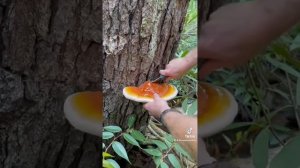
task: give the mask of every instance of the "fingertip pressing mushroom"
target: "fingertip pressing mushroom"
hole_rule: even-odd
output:
[[[177,88],[174,86],[170,84],[166,83],[158,84],[160,83],[155,83],[148,81],[146,81],[146,82],[139,86],[140,87],[129,86],[124,88],[123,91],[123,95],[128,99],[138,102],[149,102],[153,101],[153,95],[156,93],[163,99],[167,101],[172,99],[175,98],[178,92]]]
[[[101,136],[102,124],[102,104],[103,106],[102,97],[102,93],[99,91],[94,92],[88,91],[84,92],[81,92],[73,94],[67,97],[67,98],[64,104],[64,112],[67,119],[72,126],[79,130],[93,135],[100,136]]]

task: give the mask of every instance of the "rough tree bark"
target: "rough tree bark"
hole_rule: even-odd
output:
[[[127,116],[133,113],[137,114],[137,119],[136,128],[145,124],[148,118],[148,114],[142,112],[142,105],[125,99],[122,94],[123,87],[130,85],[137,86],[148,80],[153,79],[159,75],[159,70],[164,68],[166,64],[174,56],[186,13],[188,2],[187,0],[167,0],[163,1],[149,0],[119,0],[104,0],[103,5],[103,32],[104,60],[105,65],[104,72],[103,90],[105,95],[105,108],[104,112],[106,117],[105,124],[115,123],[125,127]]]
[[[101,83],[101,34],[101,1],[94,0],[0,0],[0,9],[1,34],[0,43],[0,168],[72,168],[76,167],[87,168],[100,167],[99,148],[99,139],[75,130],[68,124],[63,114],[63,102],[68,95],[81,90],[93,90],[100,89]]]

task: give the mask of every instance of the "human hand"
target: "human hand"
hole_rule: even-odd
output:
[[[160,74],[168,77],[167,80],[167,81],[171,79],[179,79],[188,72],[191,68],[197,64],[197,48],[192,50],[187,54],[187,56],[183,58],[177,58],[172,60],[167,64],[165,69],[164,70],[160,70]]]
[[[246,63],[263,49],[275,38],[283,32],[279,30],[279,26],[276,26],[278,21],[273,22],[274,19],[279,20],[271,14],[272,12],[267,13],[258,1],[251,1],[253,2],[237,3],[231,4],[221,7],[210,16],[209,20],[202,27],[199,40],[199,57],[205,59],[206,61],[200,69],[200,78],[202,78],[214,70],[225,67],[228,68],[232,68]]]
[[[144,107],[147,111],[148,110],[150,115],[156,117],[154,118],[159,118],[160,114],[164,111],[168,109],[170,109],[170,108],[166,101],[160,97],[159,96],[158,94],[154,94],[154,101],[150,102],[145,104]]]

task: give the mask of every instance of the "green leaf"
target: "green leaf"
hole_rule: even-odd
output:
[[[268,57],[267,56],[267,60],[276,67],[277,67],[290,74],[296,76],[294,77],[300,78],[300,72],[299,72],[290,66],[286,64],[280,62],[272,58]]]
[[[184,110],[186,113],[188,106],[188,98],[184,99],[184,101],[182,103],[183,112]]]
[[[108,161],[107,160],[103,160],[102,162],[103,168],[114,168],[112,164]]]
[[[175,148],[175,150],[179,153],[188,157],[189,158],[191,158],[190,154],[178,144],[176,142],[174,146]]]
[[[161,162],[160,167],[163,168],[169,168],[169,167],[165,162]]]
[[[174,141],[174,139],[172,135],[170,134],[166,134],[165,137],[169,142],[173,143]]]
[[[136,114],[132,114],[128,116],[127,123],[128,128],[132,128],[136,120]]]
[[[233,123],[228,126],[223,130],[226,131],[227,131],[243,127],[250,126],[254,123],[252,122],[237,122]]]
[[[106,126],[105,125],[104,130],[114,133],[117,133],[122,131],[122,129],[118,126]]]
[[[299,152],[300,146],[300,135],[299,135],[294,138],[286,145],[283,148],[271,161],[270,166],[270,168],[299,168],[300,166]]]
[[[124,147],[120,142],[116,141],[115,140],[112,144],[112,147],[115,152],[121,157],[125,159],[130,163],[127,153]]]
[[[297,78],[297,82],[296,91],[296,103],[299,107],[300,105],[300,78]]]
[[[173,154],[168,154],[168,158],[170,162],[174,168],[181,168],[180,162],[178,161],[177,157]]]
[[[140,131],[134,130],[130,132],[130,135],[137,140],[141,142],[144,142],[146,138],[145,137]]]
[[[159,168],[159,164],[160,165],[162,160],[161,157],[153,157],[153,160],[157,168],[158,166]]]
[[[104,158],[109,157],[114,157],[112,155],[106,152],[102,152],[102,155]]]
[[[275,130],[287,133],[290,133],[292,130],[289,128],[285,126],[281,125],[277,125],[273,124],[272,126]]]
[[[198,102],[199,101],[195,100],[193,102],[189,107],[187,111],[186,110],[187,115],[192,116],[194,116],[197,111],[198,107],[197,108],[198,104]]]
[[[106,147],[104,143],[102,143],[102,148],[104,149]]]
[[[171,149],[172,143],[170,142],[166,139],[164,139],[165,143],[169,149],[170,147]]]
[[[291,50],[299,49],[300,47],[300,34],[298,34],[293,41],[290,47],[290,51]]]
[[[168,148],[165,143],[159,140],[152,140],[151,142],[158,146],[158,148],[162,151],[167,150],[165,149],[169,149]]]
[[[252,155],[253,163],[256,168],[266,168],[268,163],[268,151],[269,145],[270,133],[268,129],[269,128],[265,128],[259,133],[254,142],[253,147]]]
[[[130,135],[126,133],[124,133],[123,136],[126,141],[133,145],[140,147],[139,143]]]
[[[113,137],[115,135],[113,133],[109,132],[102,132],[102,139],[109,139]]]
[[[162,156],[162,152],[157,149],[143,149],[145,152],[153,156]]]
[[[107,159],[108,163],[109,161],[113,167],[114,168],[120,168],[119,164],[114,160],[112,159]]]

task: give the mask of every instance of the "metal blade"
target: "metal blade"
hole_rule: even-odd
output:
[[[164,82],[167,77],[163,75],[160,75],[160,77],[150,82],[155,83],[164,83]]]

